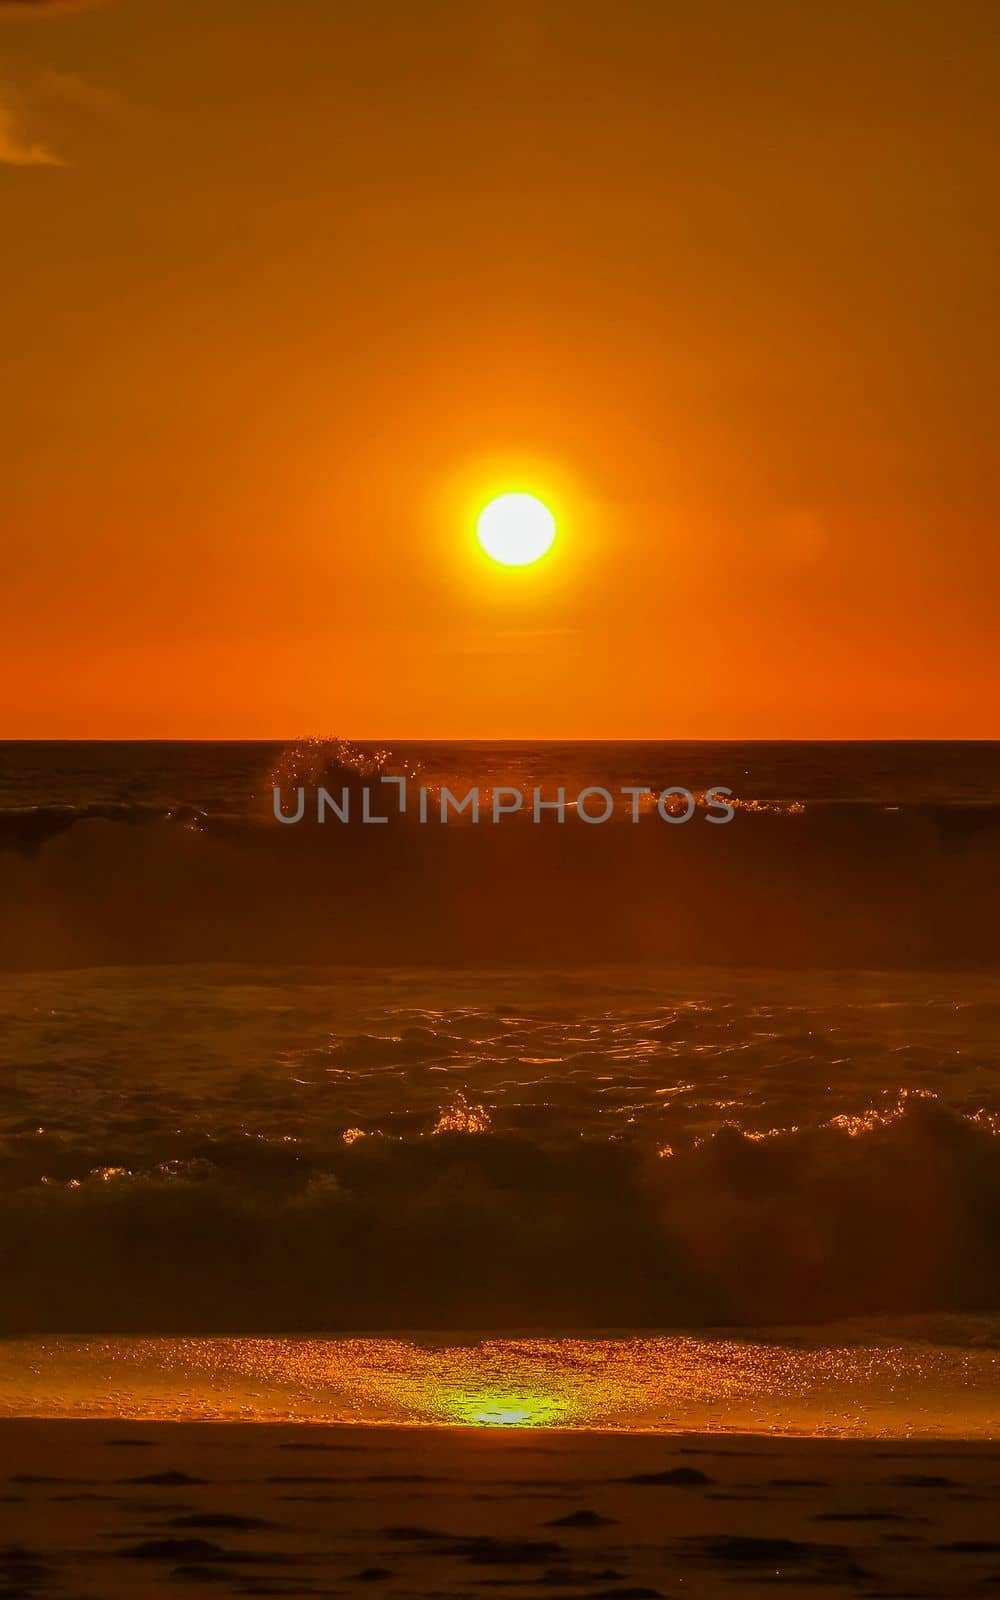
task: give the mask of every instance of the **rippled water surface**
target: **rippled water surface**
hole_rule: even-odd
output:
[[[0,1024],[0,1239],[16,1290],[0,1300],[0,1331],[206,1334],[474,1328],[480,1331],[791,1326],[877,1313],[996,1311],[1000,1305],[1000,1018],[994,981],[981,976],[615,968],[529,972],[184,965],[12,975]]]
[[[14,1340],[0,1345],[0,1415],[126,1418],[148,1420],[226,1420],[494,1427],[763,1432],[849,1437],[886,1436],[993,1438],[1000,1436],[1000,1364],[995,1350],[894,1340],[821,1344],[792,1336],[786,1343],[662,1336],[607,1339],[281,1339],[267,1338]]]
[[[204,1156],[222,1164],[307,1163],[348,1135],[430,1135],[462,1097],[483,1109],[479,1127],[557,1141],[582,1135],[649,1140],[659,1148],[706,1137],[727,1123],[757,1137],[785,1129],[891,1116],[906,1096],[927,1095],[981,1122],[1000,1112],[1000,1013],[992,980],[922,974],[710,975],[605,969],[573,974],[366,973],[194,966],[11,976],[6,985],[6,1022],[0,1033],[0,1122],[18,1179],[83,1179],[94,1169],[145,1171],[165,1161]]]

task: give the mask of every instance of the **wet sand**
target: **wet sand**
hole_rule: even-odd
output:
[[[652,1600],[658,1596],[772,1596],[776,1583],[792,1595],[829,1591],[878,1596],[956,1596],[990,1592],[999,1581],[1000,1444],[570,1433],[515,1429],[334,1428],[247,1424],[121,1424],[105,1421],[0,1421],[0,1596],[137,1596],[164,1594],[330,1596],[372,1593],[396,1597],[548,1596]]]

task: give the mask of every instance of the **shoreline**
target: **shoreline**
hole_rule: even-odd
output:
[[[994,1452],[1000,1461],[1000,1419],[995,1434],[981,1435],[930,1433],[852,1435],[732,1426],[721,1426],[694,1432],[682,1428],[597,1425],[566,1426],[539,1424],[407,1422],[367,1420],[355,1422],[302,1418],[231,1418],[145,1419],[129,1416],[118,1419],[104,1415],[27,1415],[0,1412],[0,1448],[3,1430],[21,1426],[91,1428],[132,1428],[142,1432],[191,1429],[201,1432],[217,1429],[313,1432],[319,1433],[384,1436],[399,1434],[411,1442],[418,1437],[472,1439],[487,1435],[561,1441],[569,1445],[582,1439],[639,1440],[659,1441],[667,1449],[687,1449],[695,1443],[711,1450],[731,1442],[757,1441],[791,1445],[848,1446],[887,1455],[896,1447],[928,1457],[965,1450]]]
[[[342,1445],[354,1452],[409,1452],[416,1434],[447,1452],[467,1444],[487,1459],[495,1448],[529,1454],[586,1452],[590,1446],[611,1452],[614,1445],[670,1456],[768,1457],[798,1452],[891,1459],[968,1457],[996,1462],[1000,1484],[1000,1417],[997,1437],[893,1436],[852,1437],[818,1433],[797,1435],[734,1429],[661,1431],[656,1429],[378,1422],[329,1422],[292,1419],[261,1419],[143,1420],[134,1418],[0,1415],[0,1482],[13,1451],[20,1446],[50,1445],[63,1428],[93,1435],[86,1444],[132,1448],[216,1446],[236,1431],[274,1448],[298,1450],[302,1433],[311,1435],[301,1450],[337,1453]],[[746,1452],[737,1446],[751,1443],[758,1448]]]

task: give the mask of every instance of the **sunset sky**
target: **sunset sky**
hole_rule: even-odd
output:
[[[76,6],[0,1],[0,535],[3,539],[0,738],[434,737],[645,738],[999,737],[1000,454],[996,447],[1000,182],[1000,26],[987,0],[760,0],[419,0],[119,0]],[[476,513],[503,490],[537,493],[557,515],[557,543],[536,568],[497,568],[475,545]]]

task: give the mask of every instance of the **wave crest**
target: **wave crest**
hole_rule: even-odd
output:
[[[358,1138],[318,1165],[301,1153],[248,1171],[205,1159],[135,1176],[106,1168],[75,1184],[49,1183],[0,1196],[0,1277],[19,1286],[0,1311],[2,1331],[281,1331],[364,1328],[695,1326],[804,1322],[867,1314],[1000,1310],[1000,1142],[986,1125],[915,1097],[895,1116],[854,1132],[830,1124],[755,1141],[728,1127],[662,1161],[653,1144],[586,1140],[553,1149],[525,1137],[449,1123],[425,1139]]]

